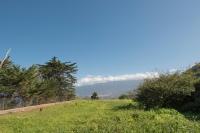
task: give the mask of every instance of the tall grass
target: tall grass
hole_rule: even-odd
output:
[[[103,101],[74,101],[73,102],[60,105],[57,105],[43,109],[43,111],[35,110],[31,112],[12,114],[0,116],[0,132],[3,133],[174,133],[178,132],[183,133],[185,132],[198,133],[200,132],[200,122],[197,120],[187,118],[175,110],[169,109],[162,109],[146,111],[141,109],[138,109],[137,106],[132,105],[132,101],[126,100],[109,100]]]

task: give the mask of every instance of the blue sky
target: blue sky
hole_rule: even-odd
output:
[[[148,72],[156,70],[164,71],[176,68],[181,69],[194,63],[200,61],[200,1],[198,0],[133,0],[7,0],[5,1],[0,1],[0,55],[3,56],[7,48],[12,48],[11,56],[15,63],[20,64],[26,67],[35,64],[43,63],[48,60],[53,56],[57,56],[64,61],[73,61],[78,63],[79,71],[77,75],[79,78],[88,75],[116,75],[131,74],[141,72]]]

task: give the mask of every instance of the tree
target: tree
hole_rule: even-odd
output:
[[[91,97],[92,100],[96,100],[99,99],[97,92],[93,92],[93,93]]]
[[[73,99],[75,96],[75,89],[74,84],[76,81],[76,79],[74,75],[77,71],[77,68],[76,63],[66,62],[62,62],[58,59],[55,57],[54,57],[44,65],[39,65],[39,67],[40,77],[44,80],[42,81],[46,81],[46,83],[51,83],[55,84],[53,86],[55,87],[52,87],[53,91],[51,90],[52,93],[56,93],[55,94],[59,101],[68,100]]]
[[[35,84],[37,81],[38,80],[37,75],[37,70],[35,66],[32,66],[29,68],[28,69],[22,68],[19,66],[13,64],[12,67],[2,69],[1,71],[0,69],[0,78],[1,92],[6,94],[10,96],[10,97],[15,95],[16,96],[20,97],[23,101],[27,101],[30,97],[29,92],[31,89],[35,88]]]
[[[15,64],[11,61],[9,56],[5,55],[7,56],[0,62],[1,66],[0,71],[0,100],[5,99],[7,100],[6,104],[10,107],[31,105],[32,104],[38,104],[43,103],[60,101],[65,100],[72,100],[75,96],[75,89],[74,84],[76,81],[74,74],[76,73],[77,69],[76,63],[66,62],[62,62],[55,57],[43,65],[33,65],[28,68],[23,68],[20,66]]]

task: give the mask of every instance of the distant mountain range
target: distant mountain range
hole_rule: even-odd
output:
[[[76,92],[77,96],[82,97],[90,97],[93,92],[96,91],[100,97],[107,98],[114,98],[120,96],[120,95],[128,92],[131,91],[135,90],[143,81],[144,80],[128,80],[124,81],[116,81],[103,83],[99,83],[91,85],[84,86],[80,86],[76,88]]]

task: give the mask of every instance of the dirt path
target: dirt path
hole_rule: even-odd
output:
[[[25,112],[32,111],[32,110],[44,108],[55,105],[66,103],[70,102],[71,101],[66,101],[64,102],[59,102],[55,103],[43,104],[34,106],[30,106],[19,108],[12,109],[6,110],[0,110],[0,115],[10,114],[10,113]]]

